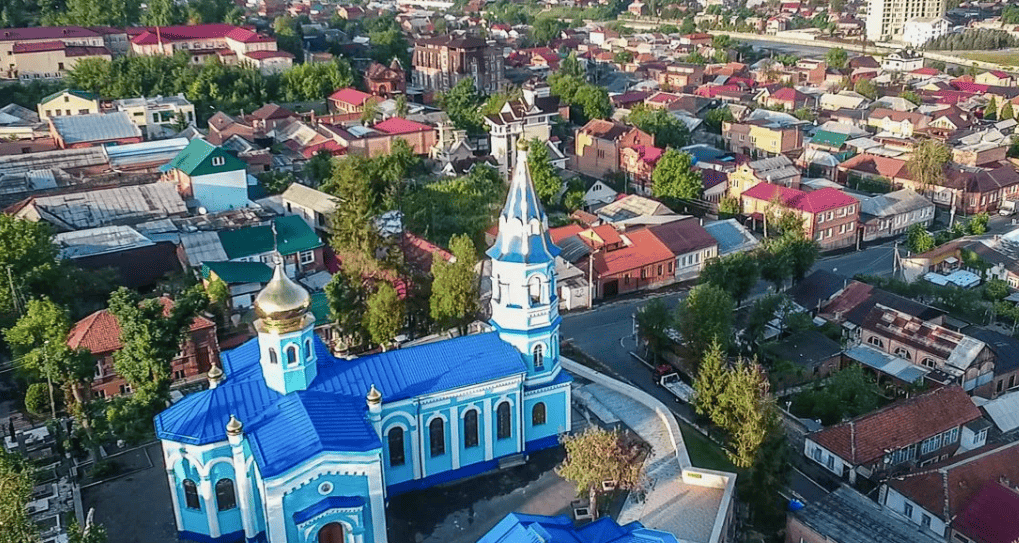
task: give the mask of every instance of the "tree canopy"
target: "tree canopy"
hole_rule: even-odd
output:
[[[0,494],[0,543],[32,543],[39,540],[38,528],[29,516],[26,506],[31,498],[34,484],[32,466],[22,457],[8,452],[0,446],[0,486],[3,490]]]
[[[848,63],[848,55],[844,49],[840,48],[834,48],[828,50],[825,57],[826,63],[830,66],[836,69],[844,69]]]
[[[686,124],[681,121],[667,110],[659,108],[649,108],[641,104],[633,108],[627,118],[630,123],[653,136],[655,146],[662,148],[670,147],[679,148],[688,145],[690,141],[690,136]]]
[[[364,327],[373,343],[379,345],[385,350],[394,339],[404,324],[405,318],[405,307],[394,287],[387,282],[382,281],[378,283],[376,290],[368,297],[364,317]]]
[[[924,192],[934,186],[940,184],[945,178],[945,167],[952,157],[952,152],[944,143],[933,139],[924,139],[914,146],[913,152],[906,164],[908,170]]]
[[[642,464],[639,460],[641,452],[638,447],[626,443],[620,433],[592,427],[579,434],[563,434],[560,438],[566,451],[566,459],[556,469],[556,473],[561,477],[575,484],[579,495],[587,494],[590,499],[590,509],[594,517],[598,515],[598,496],[604,492],[603,481],[614,481],[619,489],[633,489],[639,484],[642,472]]]
[[[701,284],[690,290],[688,296],[678,308],[676,321],[683,339],[693,352],[699,356],[707,350],[714,341],[718,341],[724,350],[731,340],[733,320],[735,308],[732,299],[726,291],[711,284]]]
[[[727,291],[737,305],[741,304],[756,284],[760,276],[760,268],[757,260],[752,253],[744,252],[739,252],[709,261],[705,266],[699,277],[699,282],[703,284],[710,284]]]
[[[479,109],[485,98],[479,93],[472,78],[464,78],[459,81],[448,91],[439,95],[439,102],[457,129],[466,130],[470,133],[480,133],[484,126]]]
[[[547,146],[544,142],[535,139],[529,142],[527,160],[530,176],[536,193],[543,204],[548,207],[558,204],[557,200],[562,186],[562,181],[551,161],[550,153]]]
[[[668,149],[659,160],[652,174],[653,185],[652,190],[655,197],[660,198],[671,198],[679,200],[694,200],[700,198],[703,193],[703,179],[700,169],[693,167],[691,155],[674,149]]]
[[[437,322],[446,326],[455,326],[465,333],[467,325],[474,319],[478,309],[478,283],[474,268],[477,263],[477,254],[474,244],[468,235],[454,235],[449,242],[450,250],[455,258],[451,263],[433,254],[432,273],[433,279],[430,303],[430,316]]]

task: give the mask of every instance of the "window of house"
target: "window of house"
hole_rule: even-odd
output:
[[[998,380],[996,383],[996,392],[998,393],[1002,392],[1004,385],[1004,380]]]
[[[389,452],[389,463],[391,467],[395,467],[404,465],[406,460],[405,454],[404,435],[404,428],[396,426],[389,430],[387,437]]]
[[[911,355],[904,347],[899,347],[895,349],[894,354],[897,356],[906,360],[911,360]]]
[[[442,456],[445,452],[444,427],[444,422],[440,417],[436,417],[429,424],[430,452],[431,457]]]
[[[179,380],[184,379],[185,375],[185,371],[180,369],[178,370],[174,370],[173,376],[174,380]]]
[[[875,336],[870,336],[868,339],[868,343],[877,347],[882,348],[884,347],[883,340]]]
[[[503,401],[497,408],[497,439],[507,439],[512,435],[510,406],[509,402]]]
[[[236,508],[236,499],[234,485],[233,481],[230,479],[220,479],[216,484],[215,489],[216,493],[217,507],[218,511],[224,511]]]
[[[647,275],[647,272],[646,268],[642,268],[641,271],[641,279],[646,279]]]
[[[540,371],[544,369],[543,358],[543,347],[540,343],[534,347],[533,354],[533,367],[535,371]]]
[[[542,402],[538,402],[533,406],[532,411],[532,426],[537,426],[544,425],[547,419],[546,405]]]
[[[225,164],[225,158],[220,156],[217,156],[212,158],[212,165],[215,166],[221,166]]]
[[[275,349],[270,347],[268,350],[269,358],[271,364],[278,364],[278,357],[277,353]]]
[[[630,280],[629,274],[624,274],[624,284],[627,285],[629,284],[629,278]]]
[[[1014,387],[1015,385],[1015,374],[1014,374],[1009,377],[1009,381],[1008,388],[1010,389]]]
[[[929,357],[925,357],[921,362],[922,365],[927,367],[934,368],[936,367],[936,363],[933,359]]]
[[[479,442],[478,421],[478,411],[475,409],[469,409],[464,416],[464,449],[478,446]]]
[[[949,430],[944,433],[943,445],[945,446],[956,443],[958,439],[959,435],[959,428],[957,427]]]
[[[127,394],[131,393],[132,390],[130,384],[122,384],[119,386],[120,394]]]
[[[814,447],[812,454],[814,460],[819,463],[822,461],[822,450],[819,448]]]
[[[182,484],[185,498],[185,504],[188,509],[199,510],[201,509],[200,501],[196,484],[193,480],[185,479]]]
[[[929,529],[931,524],[931,518],[930,516],[926,514],[922,514],[921,517],[921,526]]]
[[[659,264],[657,267],[657,275],[660,276],[663,274],[663,265]]]
[[[300,264],[305,265],[313,263],[315,259],[314,251],[303,251],[299,253]]]
[[[903,510],[903,514],[908,518],[912,518],[913,510],[913,506],[909,503],[904,503]]]

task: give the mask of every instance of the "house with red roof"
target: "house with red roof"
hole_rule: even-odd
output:
[[[791,87],[782,87],[774,92],[764,95],[762,101],[765,106],[771,108],[783,108],[788,111],[793,111],[805,107],[811,107],[816,105],[816,100],[809,96]]]
[[[647,228],[622,234],[624,244],[612,250],[596,251],[593,256],[593,266],[596,298],[604,298],[635,291],[663,286],[675,281],[675,256],[664,243]]]
[[[992,70],[978,74],[974,79],[975,83],[993,86],[1001,86],[1008,87],[1016,85],[1016,78],[1009,73],[998,70]]]
[[[279,51],[275,38],[259,34],[250,27],[238,26],[222,23],[157,27],[132,27],[128,29],[131,53],[144,56],[161,55],[171,56],[178,51],[186,51],[193,63],[201,63],[214,56],[227,64],[244,64],[258,69],[265,75],[278,73],[292,67],[293,55],[284,51]]]
[[[620,152],[622,148],[637,146],[654,146],[654,140],[652,136],[636,128],[615,121],[596,119],[592,119],[583,127],[576,131],[575,140],[575,161],[573,169],[585,174],[601,178],[607,174],[620,171]]]
[[[874,480],[893,472],[907,470],[931,461],[952,456],[959,450],[963,431],[982,418],[981,413],[963,389],[958,386],[947,386],[894,403],[881,409],[807,435],[804,446],[804,456],[838,476],[855,483],[858,476]]]
[[[339,138],[346,147],[348,154],[367,157],[372,157],[391,153],[393,144],[398,140],[402,140],[408,144],[416,155],[427,155],[429,151],[435,144],[437,137],[437,128],[398,117],[392,117],[376,124],[369,128],[358,126],[349,127],[345,130],[338,127],[332,127],[333,131],[339,134]]]
[[[857,199],[837,189],[829,187],[809,192],[764,182],[744,191],[740,197],[743,213],[761,221],[765,229],[768,223],[773,223],[786,212],[791,212],[799,216],[803,222],[805,238],[816,240],[821,250],[831,250],[855,245],[857,240],[860,205]]]
[[[114,354],[122,348],[120,337],[121,331],[117,318],[105,308],[78,321],[72,328],[66,342],[71,349],[85,348],[91,352],[96,362],[95,375],[91,384],[92,392],[103,398],[130,393],[132,389],[125,379],[118,375],[114,366]],[[202,316],[197,316],[192,322],[179,354],[170,362],[174,384],[184,384],[201,378],[215,364],[219,364],[219,348],[216,332],[216,323]],[[163,306],[164,317],[169,315],[175,303],[169,297],[160,297],[159,301]]]
[[[652,184],[652,173],[665,150],[651,145],[637,145],[635,146],[621,148],[619,152],[620,162],[620,167],[631,187],[639,194],[650,195]]]
[[[351,87],[335,90],[327,99],[330,113],[337,113],[361,114],[364,110],[365,106],[370,102],[378,102],[379,98],[370,94],[358,90]]]

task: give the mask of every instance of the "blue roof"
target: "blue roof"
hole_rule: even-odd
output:
[[[538,263],[551,262],[560,251],[552,242],[547,230],[547,218],[533,187],[529,171],[526,152],[519,150],[513,172],[506,203],[500,215],[500,228],[495,244],[485,253],[493,259],[510,262]],[[536,233],[530,229],[531,220],[537,220],[541,226]]]
[[[520,354],[513,346],[499,338],[496,332],[472,335],[348,360],[333,358],[326,346],[315,336],[314,343],[318,361],[318,373],[308,390],[348,398],[362,411],[366,410],[365,396],[372,383],[382,394],[386,403],[525,373],[526,369]],[[267,387],[260,368],[257,338],[221,355],[226,378],[218,387],[189,395],[155,417],[156,434],[161,439],[196,445],[226,440],[225,425],[232,413],[245,424],[253,423],[285,397]],[[307,409],[303,401],[301,406],[286,403],[292,409]]]
[[[576,529],[571,518],[565,515],[556,517],[510,513],[478,541],[478,543],[679,543],[675,536],[666,532],[644,528],[639,522],[633,522],[620,527],[613,518],[605,517]]]
[[[261,417],[252,422],[246,431],[250,444],[261,474],[265,477],[273,477],[285,472],[300,462],[314,457],[323,452],[363,452],[381,448],[381,443],[373,427],[368,423],[364,399],[314,391],[299,391],[285,396],[268,407]]]
[[[296,524],[300,524],[330,509],[339,508],[348,508],[359,507],[365,504],[364,498],[357,496],[330,496],[316,503],[301,511],[294,513],[293,517]]]

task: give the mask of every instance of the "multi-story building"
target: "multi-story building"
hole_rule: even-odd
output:
[[[772,223],[785,212],[792,212],[800,216],[803,221],[805,237],[816,240],[821,250],[830,250],[851,246],[856,243],[860,206],[856,199],[835,188],[824,188],[816,191],[806,192],[768,183],[761,183],[742,193],[741,198],[742,209],[745,214],[755,216],[766,223]]]
[[[142,97],[117,100],[113,102],[113,108],[118,111],[127,112],[132,122],[144,132],[147,139],[160,139],[170,137],[179,131],[175,128],[180,119],[184,125],[195,123],[195,112],[194,105],[181,94],[175,96],[159,96],[151,98]]]
[[[740,123],[723,122],[722,133],[727,148],[734,152],[745,154],[755,157],[760,156],[773,156],[790,152],[803,147],[803,137],[799,124],[762,119]]]
[[[583,127],[577,130],[575,140],[575,169],[582,173],[596,177],[603,177],[608,174],[620,171],[620,152],[623,148],[639,146],[654,146],[654,137],[636,128],[613,121],[593,119]]]
[[[26,79],[59,78],[79,60],[93,56],[98,56],[110,59],[111,53],[105,46],[103,35],[93,30],[77,26],[57,27],[9,28],[0,30],[0,77]]]
[[[195,200],[199,206],[212,213],[249,206],[246,164],[238,158],[220,147],[215,146],[200,138],[194,138],[174,159],[169,162],[163,175],[164,180],[174,183],[182,197]]]
[[[780,156],[743,163],[728,174],[728,194],[733,197],[738,198],[746,191],[761,183],[768,183],[794,189],[799,189],[802,173],[787,156],[781,155]]]
[[[943,17],[916,17],[906,22],[903,28],[902,42],[914,47],[919,47],[925,44],[929,41],[945,35],[949,32],[951,25],[948,20]]]
[[[131,53],[144,56],[161,55],[172,55],[179,51],[186,51],[194,64],[204,63],[209,58],[216,57],[225,64],[247,65],[267,75],[281,72],[291,67],[293,62],[293,54],[278,50],[275,38],[261,35],[245,27],[217,23],[211,24],[161,27],[142,27],[128,29],[131,36]]]
[[[946,12],[946,0],[869,0],[866,23],[866,36],[869,41],[879,42],[897,41],[903,39],[903,31],[907,21],[917,18],[936,18],[943,17]]]
[[[544,142],[549,140],[554,117],[559,113],[559,99],[550,95],[550,88],[546,83],[530,81],[523,86],[521,99],[508,101],[498,113],[486,116],[484,120],[489,129],[491,145],[491,153],[499,163],[500,171],[505,176],[512,170],[517,142],[521,140],[529,141],[535,139]]]
[[[41,121],[48,121],[50,117],[95,114],[100,113],[100,107],[98,96],[92,93],[71,89],[66,89],[42,98],[37,105],[38,114]]]
[[[451,34],[437,37],[420,39],[414,43],[412,83],[432,93],[446,92],[464,78],[473,80],[476,88],[485,93],[499,92],[505,85],[503,56],[500,48],[476,36]]]

